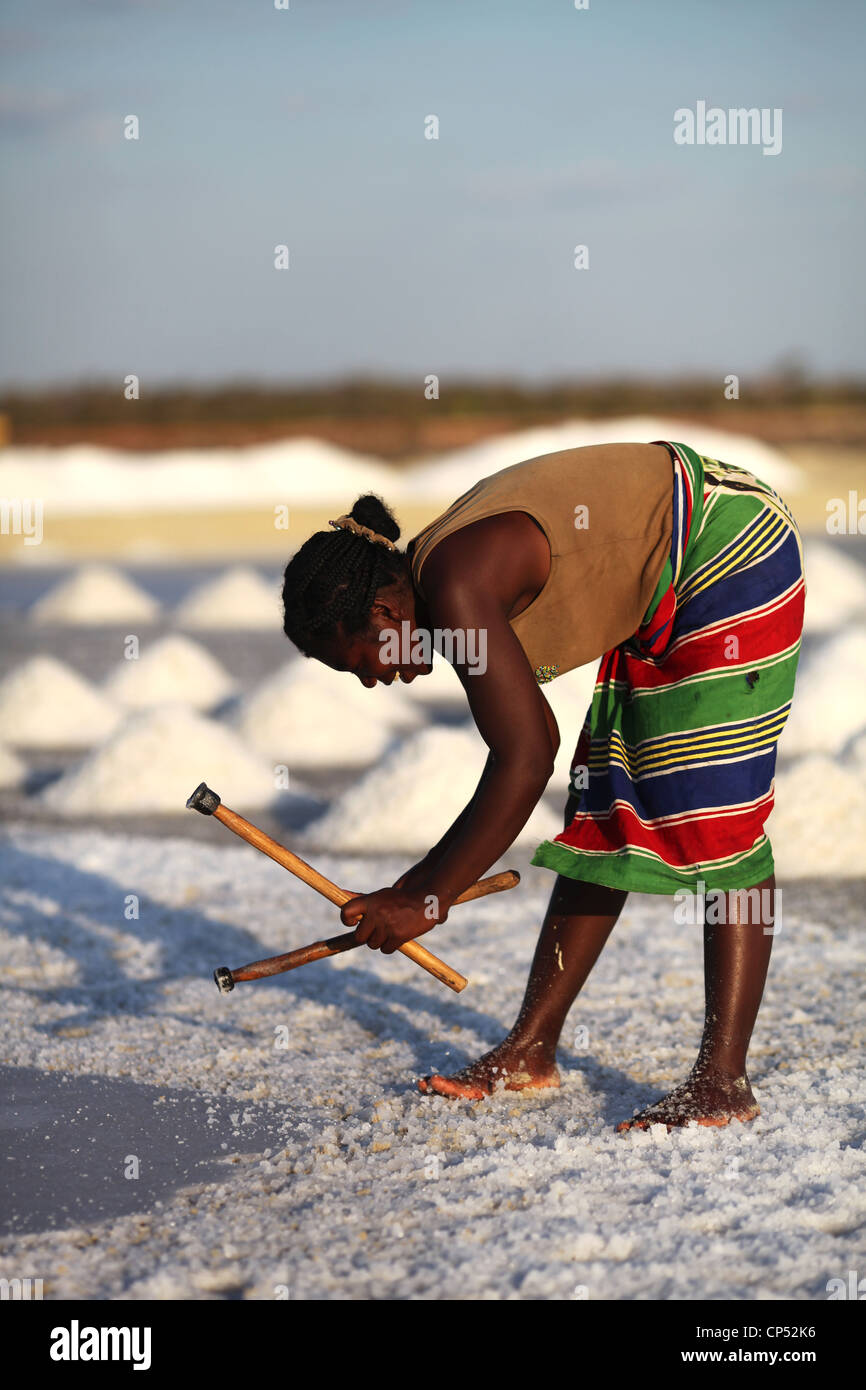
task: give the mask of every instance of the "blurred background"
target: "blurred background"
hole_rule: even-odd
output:
[[[0,264],[4,312],[0,383],[0,814],[17,822],[133,828],[155,835],[210,836],[209,823],[182,811],[186,796],[203,777],[234,807],[309,850],[419,857],[470,799],[485,758],[457,679],[445,664],[410,688],[372,691],[296,655],[281,633],[280,572],[296,546],[371,489],[396,510],[404,542],[483,475],[539,453],[598,442],[670,438],[752,470],[786,497],[806,538],[808,609],[798,695],[782,740],[772,834],[782,875],[861,874],[866,828],[866,346],[864,342],[862,10],[855,2],[808,3],[524,5],[293,0],[290,7],[225,3],[6,0],[1,27],[0,145],[7,199]],[[545,688],[563,735],[557,774],[520,840],[523,867],[539,840],[560,829],[568,771],[595,669],[573,672]],[[675,112],[701,104],[774,113],[776,144],[676,143]]]

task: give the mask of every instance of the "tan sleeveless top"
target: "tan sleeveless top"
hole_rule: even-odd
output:
[[[525,511],[541,525],[550,545],[551,569],[544,587],[524,611],[509,621],[540,683],[598,658],[633,634],[641,624],[671,549],[673,461],[663,445],[612,444],[559,451],[515,464],[480,480],[412,539],[407,547],[415,587],[425,599],[421,569],[435,546],[446,536],[479,519],[512,510]]]

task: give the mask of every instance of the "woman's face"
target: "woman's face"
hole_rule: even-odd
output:
[[[418,651],[412,657],[412,629],[403,627],[408,617],[396,614],[389,607],[380,612],[378,603],[371,614],[369,627],[366,633],[350,635],[345,633],[340,624],[338,637],[322,645],[316,656],[334,670],[352,672],[366,688],[374,688],[377,683],[392,684],[399,674],[400,681],[408,684],[418,676],[432,672],[432,664],[422,660]],[[407,639],[401,640],[405,631]]]

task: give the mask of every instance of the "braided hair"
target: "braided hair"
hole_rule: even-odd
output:
[[[398,580],[404,571],[405,555],[352,530],[343,528],[330,531],[318,531],[307,539],[286,566],[283,585],[284,633],[308,657],[321,642],[337,637],[337,626],[340,622],[347,634],[354,635],[366,629],[371,609],[379,589]],[[358,498],[348,515],[355,521],[392,541],[399,539],[400,528],[388,507],[373,493]]]

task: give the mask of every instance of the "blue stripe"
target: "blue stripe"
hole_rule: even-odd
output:
[[[650,820],[683,812],[730,807],[755,800],[766,794],[773,777],[776,754],[776,741],[766,753],[754,753],[737,762],[724,766],[688,767],[685,774],[675,771],[633,781],[626,770],[617,765],[611,765],[598,775],[590,774],[588,785],[583,791],[579,810],[602,816],[607,813],[614,798],[630,804],[643,819]],[[648,802],[643,802],[643,788]]]
[[[676,640],[693,633],[726,617],[736,623],[737,615],[750,612],[771,602],[797,582],[802,572],[799,549],[795,535],[790,531],[781,546],[747,569],[733,572],[721,579],[714,580],[708,587],[688,600],[677,613]]]

